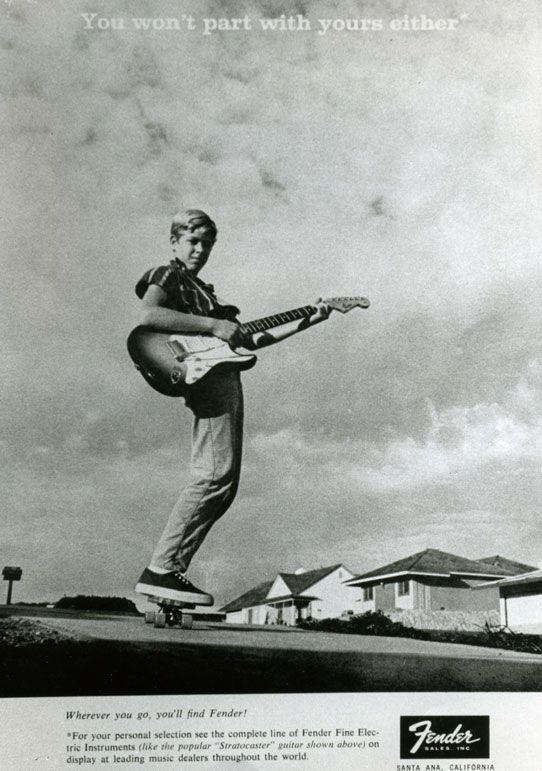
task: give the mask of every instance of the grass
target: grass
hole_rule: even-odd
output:
[[[542,654],[542,635],[516,633],[506,628],[493,629],[486,624],[479,632],[444,630],[424,630],[406,626],[399,622],[393,621],[380,611],[371,611],[363,614],[351,616],[347,619],[304,620],[298,623],[298,627],[309,630],[349,634],[372,635],[401,637],[440,642],[463,644],[505,649],[520,652]]]

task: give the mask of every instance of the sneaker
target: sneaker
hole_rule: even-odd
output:
[[[212,595],[204,592],[195,586],[188,580],[184,574],[179,571],[171,571],[164,574],[155,573],[147,567],[143,572],[135,588],[136,592],[165,599],[169,599],[199,605],[212,605],[214,601]]]

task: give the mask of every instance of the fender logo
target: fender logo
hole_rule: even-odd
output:
[[[424,720],[409,726],[409,731],[415,734],[417,739],[409,751],[413,754],[417,752],[423,744],[449,745],[472,744],[480,741],[480,738],[474,738],[473,734],[468,730],[461,731],[462,727],[461,723],[457,724],[453,731],[446,733],[436,733],[432,731],[432,724],[430,720]]]

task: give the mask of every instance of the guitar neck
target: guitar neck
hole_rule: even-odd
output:
[[[298,308],[258,319],[242,324],[242,328],[244,332],[253,333],[267,330],[291,321],[301,320],[310,316],[316,312],[317,308],[311,305],[307,305]]]

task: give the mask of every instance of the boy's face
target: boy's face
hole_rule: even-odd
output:
[[[197,275],[207,262],[214,243],[213,234],[203,226],[192,231],[187,231],[181,234],[176,242],[172,242],[172,247],[176,257],[183,263],[187,271],[195,275]]]

